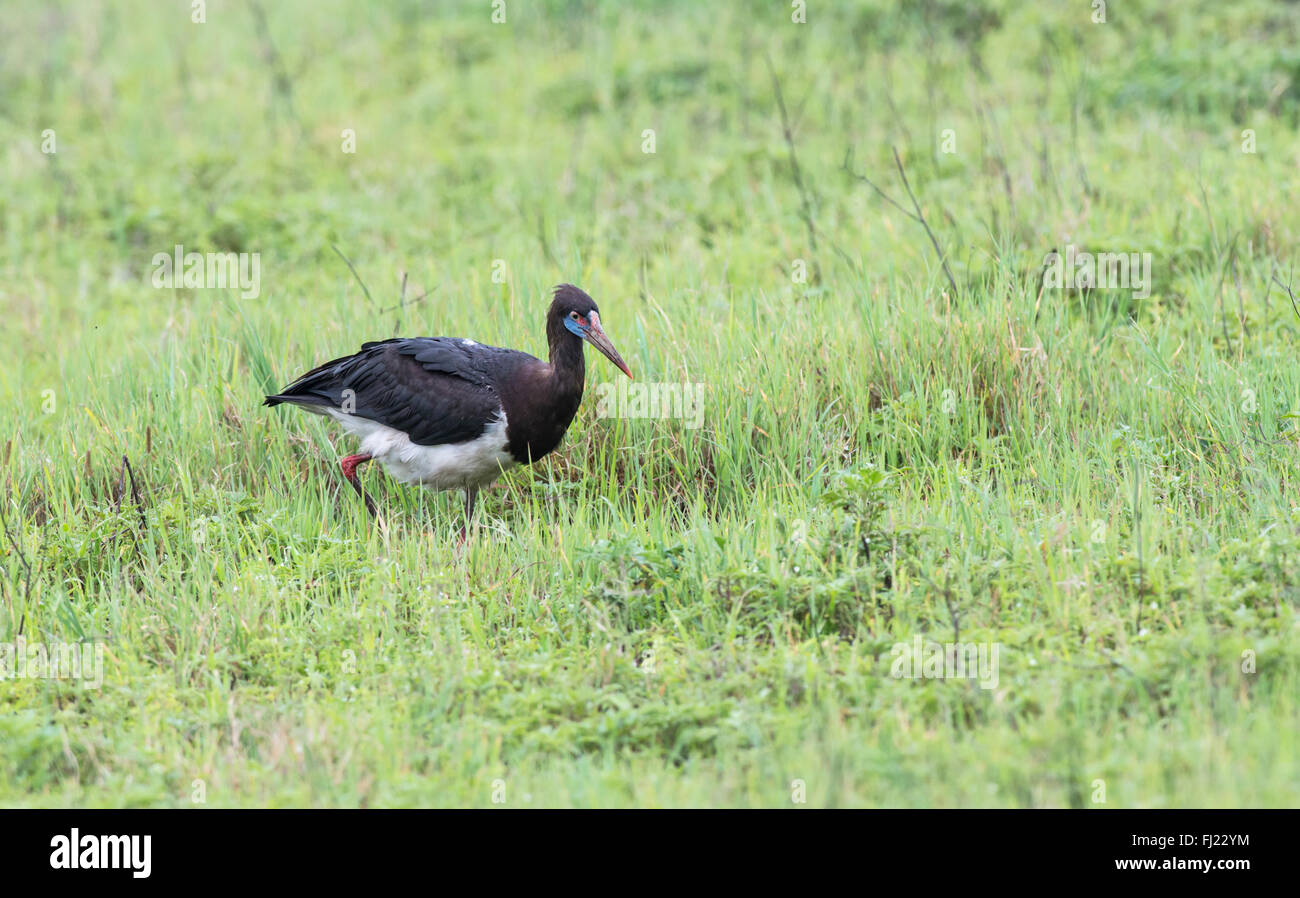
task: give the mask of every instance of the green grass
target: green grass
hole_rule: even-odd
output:
[[[0,480],[11,539],[0,550],[0,640],[104,642],[103,686],[47,679],[0,681],[0,803],[19,805],[239,805],[704,806],[793,806],[799,780],[809,806],[1293,806],[1300,801],[1300,534],[1298,319],[1282,289],[1296,256],[1300,17],[1292,4],[1114,2],[1100,25],[1085,3],[808,4],[807,24],[792,24],[789,5],[508,3],[508,23],[492,25],[490,4],[265,3],[265,33],[251,4],[207,3],[206,24],[191,24],[188,4],[4,2],[0,58]],[[459,496],[426,494],[365,471],[391,527],[378,535],[335,464],[355,443],[293,409],[261,409],[261,396],[317,363],[394,334],[456,335],[542,354],[546,292],[562,280],[584,285],[639,381],[707,384],[699,430],[673,419],[599,418],[590,394],[559,452],[481,495],[475,535],[458,551]],[[1152,292],[1042,290],[1044,254],[1066,247],[1153,254]],[[261,291],[153,288],[151,258],[174,248],[260,253]],[[890,676],[895,643],[954,640],[1001,645],[999,685]],[[894,145],[959,287],[953,292],[923,229],[843,170],[845,159],[910,210],[890,153]],[[787,104],[805,199],[793,175],[768,57]],[[590,352],[589,389],[622,375]],[[369,300],[333,246],[355,264]]]

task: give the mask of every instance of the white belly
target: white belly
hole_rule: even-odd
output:
[[[507,450],[506,419],[503,411],[480,437],[466,442],[428,446],[414,444],[406,433],[368,419],[348,414],[333,408],[325,408],[325,412],[336,420],[348,431],[361,439],[360,452],[380,461],[391,476],[403,482],[421,484],[434,490],[473,489],[485,486],[517,464]]]

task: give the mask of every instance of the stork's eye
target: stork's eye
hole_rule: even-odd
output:
[[[572,311],[569,317],[575,321],[579,320],[580,315],[576,311]]]

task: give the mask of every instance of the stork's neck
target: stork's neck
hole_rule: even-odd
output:
[[[562,395],[572,395],[581,396],[585,382],[585,362],[582,340],[570,332],[564,325],[562,319],[557,319],[548,322],[549,359],[556,392]]]

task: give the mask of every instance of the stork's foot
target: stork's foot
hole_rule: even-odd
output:
[[[382,522],[375,504],[359,483],[356,470],[359,466],[372,460],[372,456],[367,454],[357,454],[345,457],[340,462],[341,469],[345,477],[362,500],[372,517],[383,526]]]

